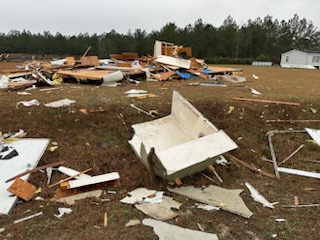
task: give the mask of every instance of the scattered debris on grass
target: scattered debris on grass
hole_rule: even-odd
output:
[[[142,221],[143,225],[152,227],[155,233],[156,233],[160,240],[172,239],[181,240],[187,239],[192,240],[204,239],[211,240],[218,240],[218,238],[216,234],[208,233],[203,232],[185,228],[170,224],[161,221],[150,219],[145,219]]]

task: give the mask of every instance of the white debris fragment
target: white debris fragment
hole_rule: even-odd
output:
[[[21,104],[26,107],[35,106],[39,106],[40,104],[40,102],[38,100],[34,99],[33,100],[27,101],[21,101],[17,102],[16,107],[19,108],[17,107]]]
[[[60,219],[61,220],[65,213],[66,214],[70,214],[72,211],[72,209],[68,208],[58,208],[59,214],[59,215],[54,214],[54,216]]]
[[[128,94],[144,94],[148,92],[144,90],[132,89],[123,93]]]
[[[31,93],[27,92],[17,92],[18,95],[26,96],[27,95],[31,95]]]
[[[308,128],[305,128],[305,129],[312,139],[319,145],[320,145],[320,130]]]
[[[254,200],[263,204],[263,206],[273,209],[274,209],[274,208],[273,204],[272,204],[262,195],[250,184],[249,183],[245,183],[246,186],[249,190]]]
[[[43,104],[47,107],[58,108],[68,106],[76,102],[75,100],[71,100],[66,98],[64,99],[52,102],[45,104]]]
[[[180,209],[180,208],[182,204],[176,201],[171,197],[164,196],[163,199],[162,203],[156,203],[158,204],[150,203],[146,203],[146,202],[134,204],[136,208],[141,211],[145,214],[155,219],[164,221],[172,219],[180,215],[176,212],[171,209]]]
[[[263,94],[258,91],[252,88],[249,89],[251,89],[251,93],[255,94],[256,95],[261,95]]]
[[[14,221],[14,225],[15,224],[28,220],[41,215],[43,214],[43,212],[39,212],[39,213],[34,214],[26,217],[24,218],[19,219]]]
[[[4,228],[0,228],[0,233],[2,233],[7,229]]]
[[[210,240],[218,240],[218,236],[216,234],[203,232],[195,230],[185,228],[173,225],[160,221],[159,221],[152,219],[144,219],[142,222],[145,226],[149,226],[153,228],[154,232],[158,235],[159,239],[160,240],[186,240],[184,239],[193,240],[203,239]]]
[[[219,155],[221,156],[216,160],[216,164],[224,166],[228,165],[229,163],[225,158],[223,155]]]
[[[4,89],[8,88],[9,81],[9,77],[8,77],[5,75],[0,75],[0,89]]]
[[[277,222],[285,222],[287,220],[280,218],[274,220]]]
[[[145,188],[138,188],[128,193],[128,196],[120,200],[121,203],[131,204],[135,204],[135,203],[143,201],[146,198],[151,195],[157,194],[155,193],[158,191],[153,190],[149,190]]]
[[[163,201],[163,196],[164,192],[162,191],[158,191],[160,192],[156,192],[154,196],[152,194],[152,197],[146,197],[143,201],[143,202],[154,203],[162,203]]]
[[[253,74],[252,75],[254,79],[259,79],[259,77],[257,75]]]
[[[124,226],[129,227],[141,224],[141,221],[136,219],[133,219],[131,220]]]
[[[199,203],[195,203],[195,205],[197,208],[202,209],[208,211],[216,210],[220,210],[220,207],[210,205],[206,204]]]

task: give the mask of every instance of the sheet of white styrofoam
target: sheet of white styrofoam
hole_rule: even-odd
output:
[[[156,149],[160,151],[169,148],[173,147],[191,140],[179,126],[173,117],[169,115],[169,116],[153,121],[141,124],[137,124],[132,126],[135,132],[133,139],[129,143],[134,146],[136,152],[140,155],[141,142],[143,142],[148,153],[152,147],[156,147]]]
[[[95,184],[110,181],[115,180],[120,178],[120,176],[118,172],[111,172],[113,173],[109,173],[96,176],[93,176],[89,178],[85,178],[74,180],[69,181],[69,189]]]
[[[149,167],[145,154],[141,154],[141,146],[144,145],[146,154],[150,153],[151,148],[155,148],[155,154],[161,163],[160,165],[164,167],[164,171],[158,171],[157,174],[161,175],[166,172],[167,175],[171,175],[178,171],[177,175],[184,176],[190,175],[206,167],[206,159],[208,164],[213,164],[209,160],[224,153],[237,148],[236,143],[223,131],[218,129],[207,119],[189,102],[177,92],[173,91],[171,115],[149,122],[138,124],[132,126],[135,132],[134,137],[129,142],[135,152],[141,159],[148,169]],[[194,165],[198,165],[193,169],[188,169]]]
[[[168,175],[172,174],[188,167],[195,165],[208,159],[222,154],[237,148],[237,146],[227,135],[222,129],[219,132],[188,142],[160,152],[156,151],[158,157],[166,170]]]
[[[19,155],[11,159],[7,160],[0,160],[0,214],[9,214],[11,209],[14,207],[17,197],[12,195],[12,194],[6,190],[11,186],[14,181],[12,181],[5,183],[6,180],[28,170],[35,168],[40,160],[48,145],[50,141],[49,139],[35,138],[36,139],[26,138],[25,139],[21,139],[10,144],[17,151]],[[27,181],[30,174],[25,175],[20,178]]]

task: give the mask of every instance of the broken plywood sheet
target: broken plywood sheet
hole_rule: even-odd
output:
[[[182,195],[189,198],[200,202],[219,207],[224,210],[237,214],[246,218],[250,218],[253,214],[247,207],[239,195],[243,190],[239,189],[229,190],[216,186],[211,185],[204,189],[197,188],[190,186],[172,189],[171,188],[167,189],[171,192]]]
[[[94,190],[92,191],[80,193],[73,195],[60,198],[56,200],[57,202],[64,203],[70,205],[72,205],[76,203],[76,201],[88,198],[100,198],[101,194],[102,194],[103,190]]]
[[[48,145],[50,140],[48,139],[38,139],[24,138],[14,142],[10,144],[17,151],[19,155],[9,160],[0,160],[0,214],[8,214],[13,207],[17,199],[17,196],[12,197],[10,192],[6,191],[12,183],[11,182],[5,183],[5,181],[13,176],[17,175],[28,170],[36,167]],[[26,181],[28,180],[30,174],[27,174],[20,178]]]
[[[206,169],[209,165],[214,163],[215,158],[226,152],[230,151],[238,147],[236,144],[223,130],[219,130],[193,106],[177,92],[174,90],[173,95],[171,115],[149,122],[138,124],[132,126],[135,132],[134,137],[129,142],[135,152],[141,159],[145,166],[149,169],[148,156],[152,159],[153,169],[157,175],[170,181],[174,181],[177,177],[181,178]]]
[[[207,233],[195,230],[185,228],[169,224],[161,221],[150,219],[145,219],[141,222],[146,226],[149,226],[153,228],[154,232],[158,235],[159,239],[160,240],[196,240],[202,239],[209,240],[218,240],[218,238],[216,234],[211,233]]]
[[[29,201],[34,196],[35,192],[37,189],[35,186],[19,178],[17,178],[14,182],[7,190],[8,191],[18,197],[26,201]]]
[[[98,66],[100,64],[97,56],[84,56],[80,58],[81,66]]]
[[[70,189],[87,186],[90,185],[106,182],[117,180],[121,177],[120,176],[118,172],[113,172],[111,173],[103,174],[101,175],[93,176],[89,178],[84,178],[61,183],[60,186],[63,190]]]
[[[152,203],[146,202],[135,204],[136,208],[141,211],[145,214],[155,219],[164,221],[169,220],[178,216],[179,214],[173,211],[172,212],[172,208],[176,209],[180,209],[180,207],[182,204],[172,199],[171,197],[163,196],[162,203]]]
[[[98,80],[102,81],[104,77],[108,76],[110,74],[114,73],[114,71],[93,70],[59,70],[57,73],[62,77],[68,77],[75,78],[81,80]]]
[[[164,64],[181,68],[190,69],[191,62],[190,60],[182,59],[177,58],[163,55],[158,55],[155,61],[160,63]]]
[[[243,70],[238,68],[221,67],[216,66],[209,66],[208,69],[211,70],[211,73],[216,74],[223,74],[227,75],[231,74],[236,75],[241,75],[243,72]]]

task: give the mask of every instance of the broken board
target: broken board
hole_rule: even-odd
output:
[[[235,189],[229,190],[217,186],[211,185],[206,188],[202,189],[200,188],[196,188],[192,186],[188,186],[174,189],[168,188],[169,191],[189,198],[203,203],[219,207],[224,210],[242,216],[246,218],[250,218],[253,214],[247,207],[242,199],[239,195],[243,190],[239,189]]]
[[[14,182],[7,190],[16,196],[26,201],[29,201],[34,196],[35,192],[37,189],[35,186],[19,178],[17,178]]]
[[[18,140],[9,144],[18,152],[18,156],[8,160],[0,160],[0,214],[9,214],[11,210],[14,206],[17,199],[16,195],[12,197],[10,192],[6,191],[12,183],[11,182],[5,183],[5,181],[13,176],[17,175],[28,170],[35,168],[40,160],[48,145],[50,141],[49,139],[41,138],[33,138],[35,139],[27,138]],[[30,175],[31,174],[27,174],[20,178],[27,181]]]

